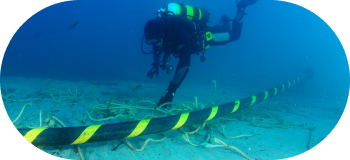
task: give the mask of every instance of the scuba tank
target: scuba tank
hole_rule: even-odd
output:
[[[162,7],[157,13],[158,17],[158,18],[169,17],[172,15],[172,16],[179,17],[190,20],[191,21],[199,24],[202,29],[206,28],[206,24],[209,22],[209,18],[210,14],[206,9],[193,6],[186,5],[179,3],[170,3]]]
[[[159,9],[157,13],[157,19],[161,19],[163,23],[171,28],[173,26],[183,26],[190,29],[195,31],[195,38],[198,39],[194,41],[192,45],[198,47],[195,47],[197,52],[202,52],[201,61],[204,62],[205,60],[205,55],[204,57],[205,51],[211,46],[205,43],[212,39],[211,32],[207,31],[207,24],[209,21],[209,17],[211,14],[205,9],[194,6],[186,5],[179,3],[170,3],[164,5],[163,8]]]
[[[210,32],[207,32],[207,24],[209,21],[209,16],[211,15],[206,9],[193,6],[186,5],[179,3],[170,3],[165,5],[158,10],[156,20],[164,26],[163,31],[168,33],[171,38],[173,27],[176,26],[182,26],[195,31],[195,35],[193,36],[197,39],[193,42],[192,46],[196,46],[196,52],[202,52],[201,61],[206,61],[204,56],[205,50],[211,46],[206,44],[206,42],[210,41],[212,37]],[[169,55],[164,55],[162,68],[165,69],[165,64],[169,62]],[[149,54],[154,52],[147,52],[147,53],[143,51],[143,45],[142,47],[144,36],[141,43],[141,48],[143,53]],[[171,53],[172,51],[171,47],[166,47],[170,49],[165,53]],[[162,45],[172,45],[166,43],[166,40]],[[174,54],[174,57],[178,58],[178,55]]]

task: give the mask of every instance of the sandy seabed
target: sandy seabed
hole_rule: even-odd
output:
[[[77,145],[38,147],[46,153],[55,156],[70,159],[168,159],[248,159],[248,158],[261,160],[289,158],[305,152],[319,143],[329,134],[339,120],[345,106],[345,102],[327,101],[303,96],[302,92],[290,89],[274,97],[240,112],[235,113],[224,119],[218,118],[212,120],[207,123],[213,136],[206,142],[209,130],[204,128],[193,134],[187,134],[192,145],[183,138],[184,133],[179,130],[173,130],[158,134],[129,138],[128,141],[136,148],[141,148],[148,138],[159,139],[166,137],[162,142],[149,142],[141,152],[134,151],[124,140],[119,140]],[[41,127],[72,127],[123,122],[129,121],[122,117],[101,121],[94,121],[87,116],[88,111],[94,119],[106,118],[104,113],[93,113],[93,106],[100,104],[108,104],[111,99],[117,100],[121,103],[127,103],[131,101],[141,101],[146,99],[155,104],[169,84],[145,83],[139,80],[93,81],[67,81],[50,79],[15,77],[2,77],[1,88],[4,104],[9,117],[16,127],[21,128],[31,127],[40,128],[40,111],[43,111]],[[215,89],[213,85],[205,86],[198,84],[185,83],[178,89],[173,103],[195,102],[194,97],[198,97],[198,103],[206,104]],[[234,89],[224,94],[222,100],[219,100],[223,91],[231,86],[218,85],[217,93],[209,100],[214,104],[220,101],[220,105],[250,96],[265,90],[243,89]],[[185,127],[182,131],[193,131],[201,124],[191,127]],[[17,119],[23,107],[28,103],[22,115]],[[49,114],[50,118],[55,117],[61,121],[47,119]],[[225,146],[214,139],[219,140],[227,145]],[[245,157],[232,147],[241,151]],[[150,103],[148,107],[156,106]],[[222,127],[226,128],[223,133]]]

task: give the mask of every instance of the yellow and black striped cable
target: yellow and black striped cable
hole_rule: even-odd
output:
[[[307,72],[302,75],[297,77],[294,79],[274,88],[246,98],[229,103],[205,109],[172,116],[130,122],[109,124],[74,127],[56,128],[45,128],[25,129],[19,128],[18,130],[28,141],[37,146],[69,145],[115,140],[128,138],[163,132],[180,128],[180,127],[203,123],[212,119],[230,114],[242,109],[244,109],[274,96],[279,93],[280,93],[306,78]]]

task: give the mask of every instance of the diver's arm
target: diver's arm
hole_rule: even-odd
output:
[[[160,46],[156,45],[153,46],[153,51],[154,63],[160,64],[160,60],[162,52],[162,48]]]
[[[155,73],[157,78],[159,74],[159,72],[160,60],[162,52],[162,48],[158,45],[154,45],[153,48],[153,54],[154,62],[150,65],[152,65],[152,69],[147,73],[147,78],[148,76],[151,80],[153,77]]]

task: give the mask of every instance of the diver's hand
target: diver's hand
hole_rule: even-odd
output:
[[[159,74],[159,63],[152,63],[153,68],[147,73],[147,78],[148,76],[151,80],[153,77],[155,73],[157,78]]]

